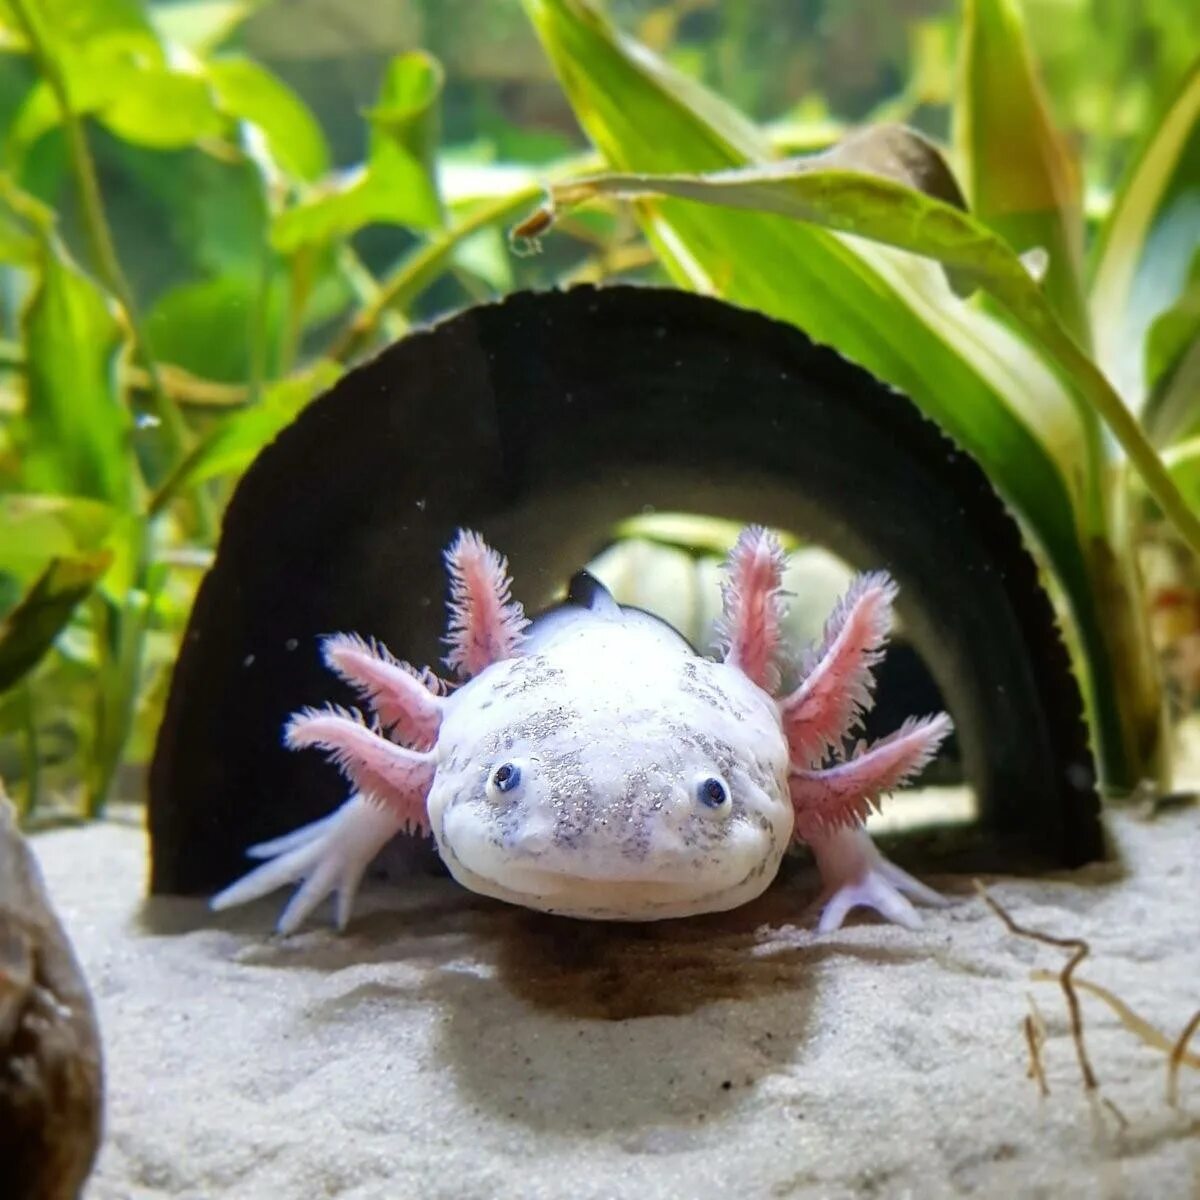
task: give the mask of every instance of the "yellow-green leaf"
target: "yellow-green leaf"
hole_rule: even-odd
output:
[[[1044,291],[1060,320],[1081,345],[1088,346],[1088,325],[1082,293],[1082,199],[1078,168],[1054,120],[1036,72],[1017,0],[964,0],[958,102],[955,110],[957,147],[965,172],[965,185],[973,214],[1002,236],[1019,254],[1039,246],[1049,255]]]
[[[20,430],[22,443],[21,480],[24,490],[90,497],[124,509],[131,501],[130,423],[118,383],[117,357],[127,337],[108,298],[95,283],[72,263],[51,231],[41,233],[41,280],[24,315],[27,402]]]
[[[31,578],[53,558],[69,558],[100,548],[116,518],[116,510],[103,502],[68,496],[10,493],[0,497],[0,571],[22,579]]]
[[[260,128],[274,159],[285,172],[299,179],[314,180],[328,170],[328,150],[319,124],[300,98],[280,80],[263,66],[243,56],[231,56],[218,59],[209,64],[208,73],[223,111]]]
[[[310,401],[333,385],[342,372],[340,366],[328,360],[321,360],[302,373],[269,386],[259,403],[224,420],[210,436],[198,445],[155,498],[153,507],[158,511],[175,493],[220,475],[240,473],[303,409]]]
[[[1192,257],[1200,243],[1200,63],[1199,59],[1144,143],[1120,189],[1097,246],[1089,300],[1097,355],[1103,369],[1135,412],[1142,412],[1148,393],[1143,342],[1157,316],[1171,306],[1183,291]]]
[[[1165,453],[1164,458],[1176,484],[1195,512],[1200,513],[1200,435],[1171,448]]]
[[[41,659],[70,618],[76,607],[91,591],[106,569],[110,558],[109,552],[101,551],[94,554],[52,561],[19,603],[0,623],[0,694],[16,683]]]
[[[372,125],[367,160],[355,170],[337,173],[316,187],[301,203],[279,215],[273,224],[272,241],[276,248],[288,254],[307,244],[318,244],[350,234],[369,224],[382,223],[429,229],[442,224],[442,210],[434,165],[442,74],[438,61],[421,51],[397,56],[388,66],[377,105],[366,114]]]

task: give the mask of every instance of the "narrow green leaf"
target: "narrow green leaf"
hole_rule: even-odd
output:
[[[1032,523],[1056,559],[1078,554],[1074,512],[1067,486],[1082,477],[1082,433],[1069,396],[1032,353],[997,321],[956,300],[935,265],[774,215],[726,211],[662,199],[640,208],[649,236],[676,279],[686,287],[724,297],[796,323],[818,341],[831,344],[913,398],[984,462],[991,476]],[[762,138],[743,137],[744,120],[713,117],[725,107],[708,94],[703,115],[683,99],[674,71],[615,36],[591,6],[569,0],[525,0],[527,8],[586,131],[615,169],[632,172],[707,172],[739,167],[766,158]]]
[[[152,508],[157,512],[175,494],[216,476],[237,473],[245,469],[260,451],[288,425],[310,401],[328,389],[341,374],[341,367],[328,360],[320,360],[305,372],[274,384],[266,390],[261,402],[224,420],[209,437],[198,445],[155,498]]]
[[[261,130],[272,156],[284,171],[297,178],[310,181],[320,177],[328,168],[328,150],[321,128],[303,101],[279,79],[260,64],[240,55],[217,59],[209,64],[208,74],[223,111],[236,118],[250,122]]]
[[[92,555],[52,561],[20,603],[0,623],[0,694],[16,683],[42,658],[69,620],[76,607],[91,591],[108,566],[110,555],[103,551]]]
[[[1064,378],[1099,405],[1117,406],[1128,423],[1122,429],[1161,494],[1174,497],[1175,519],[1197,526],[1171,485],[1162,486],[1162,464],[1151,452],[1101,375],[1060,326],[1024,272],[1012,278],[1038,295],[1041,343],[1052,347],[1059,372],[1052,372],[1042,354],[998,319],[955,298],[937,264],[897,250],[771,214],[720,209],[670,198],[637,203],[647,235],[673,276],[682,284],[791,321],[906,393],[980,460],[993,482],[1025,519],[1053,565],[1073,608],[1090,668],[1090,692],[1107,779],[1129,784],[1147,765],[1132,742],[1144,714],[1116,683],[1122,663],[1097,610],[1091,579],[1108,533],[1099,494],[1099,450],[1079,416]],[[592,6],[580,0],[523,0],[584,129],[616,170],[626,173],[701,174],[765,161],[760,141],[736,136],[737,121],[708,119],[721,101],[706,95],[704,114],[683,100],[674,75],[645,50],[618,39]]]
[[[1200,514],[1200,435],[1171,448],[1165,453],[1164,458],[1176,484],[1194,511]]]
[[[956,138],[972,212],[1020,253],[1039,246],[1048,253],[1049,261],[1044,288],[1052,307],[1074,339],[1088,346],[1088,325],[1082,290],[1082,202],[1079,172],[1065,141],[1056,126],[1036,72],[1017,0],[965,0],[956,122]]]
[[[1012,249],[982,223],[949,204],[894,181],[905,172],[889,163],[889,177],[820,168],[832,158],[824,156],[708,173],[614,175],[553,185],[552,202],[571,205],[602,193],[666,205],[662,197],[676,197],[819,224],[938,259],[966,281],[985,289],[1000,302],[1068,387],[1081,442],[1076,447],[1086,487],[1081,517],[1097,536],[1107,532],[1099,490],[1102,467],[1091,406],[1110,427],[1167,516],[1191,544],[1200,552],[1200,521],[1182,501],[1156,453],[1105,378],[1061,324],[1042,291]],[[982,398],[966,412],[961,398],[942,397],[938,381],[923,374],[906,386],[888,372],[891,362],[873,369],[908,392],[979,457],[998,486],[1016,498],[1029,482],[1030,462],[1008,457],[992,440],[980,439],[963,417],[985,417],[994,431],[989,437],[1013,436],[1012,425],[1022,425],[1018,412],[1035,431],[1047,429],[1047,381],[1024,397],[1011,392]],[[827,304],[819,313],[803,304],[803,318],[797,315],[795,280],[781,271],[778,257],[758,257],[759,249],[747,242],[745,229],[729,236],[742,254],[773,265],[761,278],[775,290],[771,300],[808,328],[841,315]],[[878,342],[912,313],[898,295],[888,301],[877,291],[861,303],[882,307],[874,340],[853,352],[871,367],[878,358]],[[938,371],[945,371],[947,360],[960,359],[967,344],[967,320],[941,345]],[[1019,506],[1035,529],[1047,520],[1049,491]],[[535,9],[591,12],[573,0],[529,0]],[[845,352],[847,336],[857,332],[847,320],[827,338]],[[856,154],[852,145],[833,152],[832,161],[870,161],[870,154]],[[859,250],[864,266],[883,274],[880,253]],[[795,238],[820,232],[793,225],[796,234],[776,254],[800,247]],[[698,258],[693,254],[681,273],[695,286]],[[708,272],[703,286],[734,295]],[[519,227],[519,233],[545,225],[548,215]],[[816,246],[811,243],[802,250],[802,259],[811,259]],[[644,151],[645,134],[630,142]],[[826,291],[832,282],[828,272],[819,284]],[[682,214],[670,218],[677,234]],[[930,280],[926,299],[934,300]]]
[[[1200,60],[1196,62],[1161,119],[1156,122],[1122,185],[1096,248],[1089,303],[1099,364],[1135,413],[1142,412],[1148,392],[1143,343],[1156,317],[1175,302],[1185,286],[1189,266],[1200,239]]]
[[[1150,436],[1160,446],[1200,430],[1200,248],[1194,256],[1184,291],[1173,306],[1159,315],[1148,332],[1145,349],[1145,372],[1151,391],[1146,403],[1143,418]]]
[[[27,403],[21,428],[23,450],[20,481],[25,490],[96,498],[122,509],[130,504],[129,418],[121,398],[116,364],[126,336],[102,290],[72,263],[51,232],[41,234],[41,279],[23,319],[27,363],[26,372]]]
[[[943,168],[929,186],[942,188],[945,195],[958,197],[951,176],[937,152],[916,134],[893,126],[857,134],[824,153],[762,165],[703,174],[641,175],[613,174],[580,178],[549,186],[552,212],[530,219],[540,225],[558,208],[569,208],[600,196],[639,200],[673,197],[782,216],[865,237],[935,259],[953,269],[958,285],[968,291],[985,286],[1021,294],[1036,290],[1023,264],[1003,240],[959,207],[916,188],[926,173],[911,170],[902,156],[877,154],[879,141],[922,149],[922,167],[935,159]],[[521,237],[524,229],[519,225],[513,235]]]

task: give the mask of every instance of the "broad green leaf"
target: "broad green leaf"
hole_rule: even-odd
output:
[[[22,425],[24,448],[20,478],[24,490],[96,498],[122,509],[130,504],[129,418],[122,399],[115,366],[126,336],[105,293],[72,263],[51,231],[41,233],[41,273],[39,285],[24,315],[27,402]]]
[[[385,223],[417,228],[432,228],[442,224],[442,211],[434,167],[438,119],[437,108],[442,82],[441,65],[422,51],[398,55],[389,65],[377,105],[366,114],[372,125],[367,158],[357,169],[337,173],[313,189],[313,193],[296,206],[280,214],[273,225],[272,242],[281,252],[290,253],[307,244],[316,244],[351,235],[368,224]]]
[[[109,39],[84,47],[61,63],[62,77],[72,112],[96,118],[117,136],[132,143],[155,149],[177,149],[204,139],[220,137],[226,132],[227,122],[218,109],[210,84],[200,75],[134,54],[124,41]],[[10,154],[23,154],[45,133],[61,124],[62,109],[51,85],[43,79],[30,92],[10,129]]]
[[[185,147],[205,138],[216,138],[224,135],[226,124],[217,108],[207,81],[199,75],[163,67],[132,72],[118,93],[111,95],[96,115],[112,133],[125,140],[155,149],[171,149]]]
[[[103,38],[122,37],[129,45],[144,48],[155,46],[154,35],[137,0],[25,0],[22,10],[36,23],[40,39],[58,57],[78,46]],[[7,51],[29,52],[29,41],[24,15],[8,0],[0,0],[0,49]]]
[[[1146,376],[1152,385],[1156,385],[1175,368],[1194,343],[1200,338],[1200,245],[1192,259],[1185,288],[1175,304],[1159,316],[1152,327],[1146,340]]]
[[[257,165],[244,158],[226,162],[196,149],[169,156],[122,146],[122,166],[136,186],[161,212],[170,245],[178,257],[172,257],[170,278],[208,278],[234,275],[257,279],[261,274],[269,217],[263,177]]]
[[[956,110],[956,139],[972,213],[1004,238],[1019,253],[1038,247],[1048,252],[1049,263],[1044,287],[1052,306],[1070,333],[1086,348],[1088,325],[1082,291],[1082,200],[1079,173],[1066,144],[1056,126],[1036,72],[1017,0],[965,0],[960,52],[962,56]]]
[[[222,132],[224,125],[205,79],[184,65],[172,63],[139,4],[114,0],[26,0],[22,8],[35,23],[39,39],[74,113],[94,115],[125,140],[157,148],[179,147]],[[9,154],[19,155],[62,120],[61,105],[49,79],[43,78],[31,91],[13,123],[9,139]]]
[[[41,659],[70,618],[77,605],[90,593],[108,565],[110,555],[103,551],[90,555],[53,561],[19,603],[0,623],[0,694],[16,683]]]
[[[341,374],[341,367],[328,360],[320,360],[302,374],[283,380],[269,387],[259,403],[224,420],[209,437],[198,445],[155,499],[153,508],[160,509],[172,495],[211,478],[244,470],[264,446],[271,442],[300,412],[310,401],[333,385]]]
[[[319,124],[299,97],[273,74],[251,59],[232,55],[209,63],[208,73],[223,111],[258,127],[266,140],[272,157],[287,174],[303,180],[314,180],[328,170],[328,150]]]
[[[251,373],[257,351],[267,362],[274,358],[280,333],[284,303],[283,284],[269,289],[264,300],[261,280],[238,273],[184,284],[165,293],[145,315],[146,333],[156,357],[207,379],[232,383],[243,382]]]
[[[1096,249],[1089,302],[1099,363],[1135,413],[1142,413],[1148,393],[1143,343],[1156,317],[1174,303],[1185,286],[1188,270],[1200,238],[1200,60],[1196,62],[1163,116],[1154,125],[1121,187]]]
[[[39,22],[43,34],[55,49],[66,49],[88,45],[102,39],[122,38],[131,49],[143,53],[154,52],[158,44],[141,0],[33,0],[25,0],[24,6]]]
[[[25,579],[43,568],[50,558],[71,558],[101,547],[116,517],[116,510],[103,502],[68,496],[10,493],[0,497],[0,571]]]

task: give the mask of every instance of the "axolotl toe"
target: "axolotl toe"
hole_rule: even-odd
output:
[[[703,658],[671,626],[647,613],[619,605],[591,575],[578,574],[564,603],[530,622],[512,597],[506,562],[474,533],[461,533],[446,553],[451,585],[447,663],[460,679],[456,685],[394,659],[383,647],[346,634],[325,640],[325,661],[362,694],[371,715],[333,707],[297,713],[286,728],[289,746],[323,748],[350,779],[354,794],[332,816],[248,851],[266,862],[213,899],[216,909],[240,904],[291,883],[301,883],[279,921],[280,932],[292,932],[328,896],[335,895],[338,926],[346,925],[362,875],[383,845],[402,829],[431,835],[451,875],[473,891],[538,910],[590,919],[653,920],[730,909],[755,898],[771,883],[792,840],[809,843],[823,878],[821,930],[837,928],[851,908],[864,905],[903,925],[920,923],[909,897],[936,904],[939,896],[881,857],[862,827],[882,795],[910,779],[932,758],[951,726],[945,713],[908,721],[893,735],[845,754],[845,743],[871,702],[872,668],[883,655],[896,588],[883,572],[859,576],[830,617],[822,640],[806,657],[797,687],[779,689],[785,556],[775,535],[753,526],[743,531],[727,562],[719,658]]]

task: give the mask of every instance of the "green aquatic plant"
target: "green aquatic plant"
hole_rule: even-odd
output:
[[[480,270],[479,238],[519,213],[538,193],[533,177],[504,171],[502,192],[484,166],[457,179],[435,169],[442,67],[424,51],[399,54],[387,65],[375,105],[364,115],[369,129],[366,157],[354,170],[335,170],[320,125],[295,93],[257,61],[222,47],[253,4],[145,6],[133,0],[5,0],[0,6],[3,169],[0,173],[0,315],[5,327],[0,379],[0,774],[25,783],[17,792],[27,812],[42,792],[78,794],[85,814],[103,809],[123,760],[144,761],[160,714],[164,687],[200,573],[210,560],[219,513],[231,483],[259,450],[356,356],[402,331],[415,300],[447,273]],[[362,263],[353,238],[366,226],[396,226],[409,243],[392,269],[378,277]],[[141,253],[126,214],[131,204],[152,210],[168,237],[149,254]],[[148,286],[146,261],[173,256],[180,281]],[[117,203],[101,188],[101,177],[124,185]],[[131,280],[128,262],[137,259],[142,278]]]
[[[948,193],[938,151],[906,131],[878,127],[813,157],[780,159],[766,135],[725,103],[621,36],[586,0],[525,0],[527,7],[581,122],[613,171],[549,187],[549,205],[515,232],[537,235],[562,211],[604,195],[635,201],[647,236],[678,283],[789,319],[907,393],[976,456],[1035,537],[1068,601],[1078,639],[1105,781],[1116,790],[1164,773],[1162,703],[1146,632],[1131,530],[1129,481],[1134,473],[1193,550],[1200,552],[1200,516],[1185,494],[1195,458],[1189,447],[1163,461],[1153,444],[1196,421],[1196,300],[1183,275],[1200,238],[1195,208],[1200,176],[1200,62],[1193,68],[1137,158],[1098,237],[1090,272],[1083,262],[1082,196],[1075,165],[1049,114],[1014,0],[969,0],[964,6],[956,119],[958,154],[970,208]],[[1019,255],[1036,253],[1046,272],[1039,281]]]
[[[485,106],[474,139],[445,144],[446,70],[432,54],[412,48],[389,59],[363,121],[362,161],[340,169],[315,114],[279,76],[238,47],[242,24],[264,4],[197,0],[0,0],[0,768],[27,811],[44,795],[65,795],[87,815],[101,811],[127,764],[145,762],[184,625],[231,487],[255,454],[348,366],[436,310],[525,286],[610,277],[668,278],[790,320],[907,392],[976,455],[1033,535],[1069,608],[1107,782],[1119,788],[1160,771],[1162,697],[1147,648],[1131,545],[1141,506],[1155,503],[1194,544],[1200,507],[1200,264],[1194,259],[1200,146],[1200,75],[1193,69],[1152,127],[1145,110],[1179,72],[1130,74],[1131,35],[1102,50],[1117,85],[1097,109],[1084,54],[1055,41],[1048,65],[1075,128],[1088,119],[1102,183],[1132,126],[1151,129],[1116,196],[1085,197],[1011,0],[966,0],[960,16],[914,24],[912,70],[901,94],[875,107],[880,124],[953,103],[957,170],[969,209],[933,150],[918,175],[788,164],[796,149],[826,149],[845,124],[811,91],[780,122],[761,127],[697,81],[621,35],[584,0],[525,0],[526,13],[594,150],[559,132],[513,124]],[[781,85],[735,68],[761,39],[760,18],[720,18],[708,45],[695,44],[680,4],[643,2],[637,33],[754,107],[776,104]],[[561,231],[536,258],[508,255],[499,232],[535,207],[549,184]],[[1164,3],[1138,20],[1178,58],[1186,18]],[[1084,220],[1107,214],[1084,254]],[[441,29],[441,8],[425,4],[426,31]],[[1041,285],[1028,274],[1040,248],[1047,255]],[[500,24],[510,31],[523,17],[515,5]],[[955,33],[960,70],[948,70]]]

